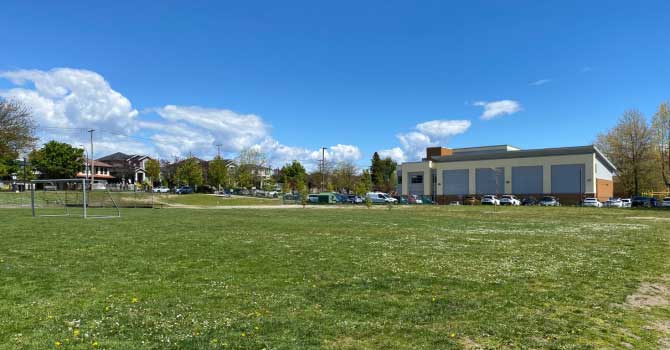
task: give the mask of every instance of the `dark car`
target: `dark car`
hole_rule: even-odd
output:
[[[466,205],[475,205],[479,203],[479,202],[476,196],[465,196],[463,199],[463,204]]]
[[[645,208],[654,207],[655,201],[653,198],[641,196],[635,196],[634,198],[633,196],[631,203],[631,207],[640,207]]]
[[[533,206],[538,204],[538,201],[533,197],[529,197],[527,198],[523,198],[521,202],[521,205],[526,206]]]
[[[193,193],[193,189],[188,186],[182,186],[178,188],[175,191],[176,194],[189,194]]]

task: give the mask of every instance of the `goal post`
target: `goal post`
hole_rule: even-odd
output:
[[[80,216],[85,219],[90,218],[115,218],[121,216],[119,208],[116,202],[107,189],[94,191],[88,188],[89,181],[85,178],[78,178],[74,179],[43,179],[31,181],[31,208],[33,217],[66,216]],[[62,209],[59,213],[53,214],[48,214],[38,213],[38,209],[47,209],[52,208]],[[72,211],[71,208],[81,208],[81,215],[77,214],[77,210]],[[102,213],[95,212],[105,209],[109,211]],[[38,184],[41,188],[38,192]],[[98,204],[94,205],[97,199]]]

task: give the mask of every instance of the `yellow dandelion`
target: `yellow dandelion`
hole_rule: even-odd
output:
[[[436,300],[436,299],[434,296],[432,299],[432,302],[435,302]]]
[[[452,338],[453,338],[457,335],[455,333],[451,333],[450,336]]]
[[[259,327],[257,326],[254,327],[255,330],[259,330]]]
[[[246,333],[244,332],[242,332],[241,335],[242,337],[246,337]]]
[[[73,332],[73,336],[75,337],[79,336],[80,332],[80,330],[78,329],[74,329]]]
[[[56,347],[59,347],[63,344],[59,341],[55,341],[54,344]]]
[[[136,297],[134,297],[131,299],[131,303],[138,303],[139,301],[140,300]]]
[[[99,343],[96,341],[95,341],[91,343],[92,347],[96,348],[99,347]]]
[[[218,339],[216,338],[214,338],[214,340],[213,338],[211,342],[214,343],[218,343]]]
[[[109,306],[105,306],[104,310],[105,312],[109,312],[111,309],[111,307]]]

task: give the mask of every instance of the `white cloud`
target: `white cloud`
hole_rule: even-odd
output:
[[[313,170],[317,168],[319,162],[322,158],[322,151],[319,149],[310,149],[285,145],[271,138],[269,138],[257,145],[259,149],[271,157],[271,164],[276,167],[280,167],[295,160],[299,161],[309,170]],[[355,163],[362,159],[362,153],[358,147],[353,145],[337,144],[326,148],[325,153],[325,157],[327,161],[332,163],[347,162]]]
[[[407,159],[405,155],[405,152],[399,147],[395,147],[393,148],[379,151],[378,153],[381,158],[385,158],[389,157],[398,163],[402,163],[407,161]]]
[[[489,120],[499,116],[508,115],[519,112],[522,108],[519,102],[512,100],[501,100],[499,101],[495,101],[489,102],[481,101],[473,103],[476,106],[480,106],[484,108],[484,111],[480,118],[484,120]]]
[[[544,85],[551,82],[551,79],[541,79],[539,80],[534,81],[528,84],[531,86],[539,86]]]
[[[157,157],[185,156],[191,154],[208,159],[215,154],[219,143],[224,155],[232,156],[244,148],[257,147],[266,152],[273,166],[280,166],[295,159],[305,163],[306,167],[313,169],[321,158],[321,150],[284,145],[271,136],[271,127],[259,115],[239,113],[226,109],[171,105],[147,109],[141,114],[133,107],[129,99],[111,88],[110,84],[99,74],[88,70],[58,68],[47,71],[33,70],[20,70],[0,72],[0,77],[8,80],[18,87],[0,91],[0,97],[19,100],[31,108],[40,127],[39,134],[44,142],[53,139],[77,146],[83,144],[88,148],[88,128],[95,128],[95,156],[116,152],[142,153]],[[362,152],[356,145],[336,144],[326,149],[326,159],[335,162],[349,161],[355,163],[362,159]]]
[[[396,147],[389,149],[385,149],[378,152],[381,157],[390,157],[397,162],[402,162],[418,160],[424,157],[426,148],[436,146],[447,141],[452,136],[464,133],[470,128],[471,124],[470,120],[433,120],[417,124],[415,127],[416,130],[398,134],[396,136],[400,143],[400,147]]]
[[[127,132],[134,132],[134,121],[138,114],[127,98],[112,89],[107,81],[100,75],[92,71],[66,68],[57,68],[49,71],[31,70],[21,70],[0,72],[0,77],[7,79],[19,87],[7,90],[0,90],[0,96],[6,98],[20,100],[32,109],[37,122],[42,126],[53,126],[75,128],[105,128]],[[34,88],[22,87],[31,82]]]
[[[447,137],[463,133],[468,130],[472,123],[468,120],[433,120],[427,122],[421,123],[416,125],[416,129],[425,134],[436,137]]]

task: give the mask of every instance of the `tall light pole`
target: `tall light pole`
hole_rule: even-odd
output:
[[[323,192],[325,188],[324,185],[325,181],[325,150],[327,149],[326,147],[322,147],[321,149],[322,151],[321,170],[321,192]]]
[[[93,148],[93,135],[94,129],[88,130],[89,134],[90,132],[90,159],[91,179],[91,191],[93,191],[94,187],[94,174],[95,174]]]

